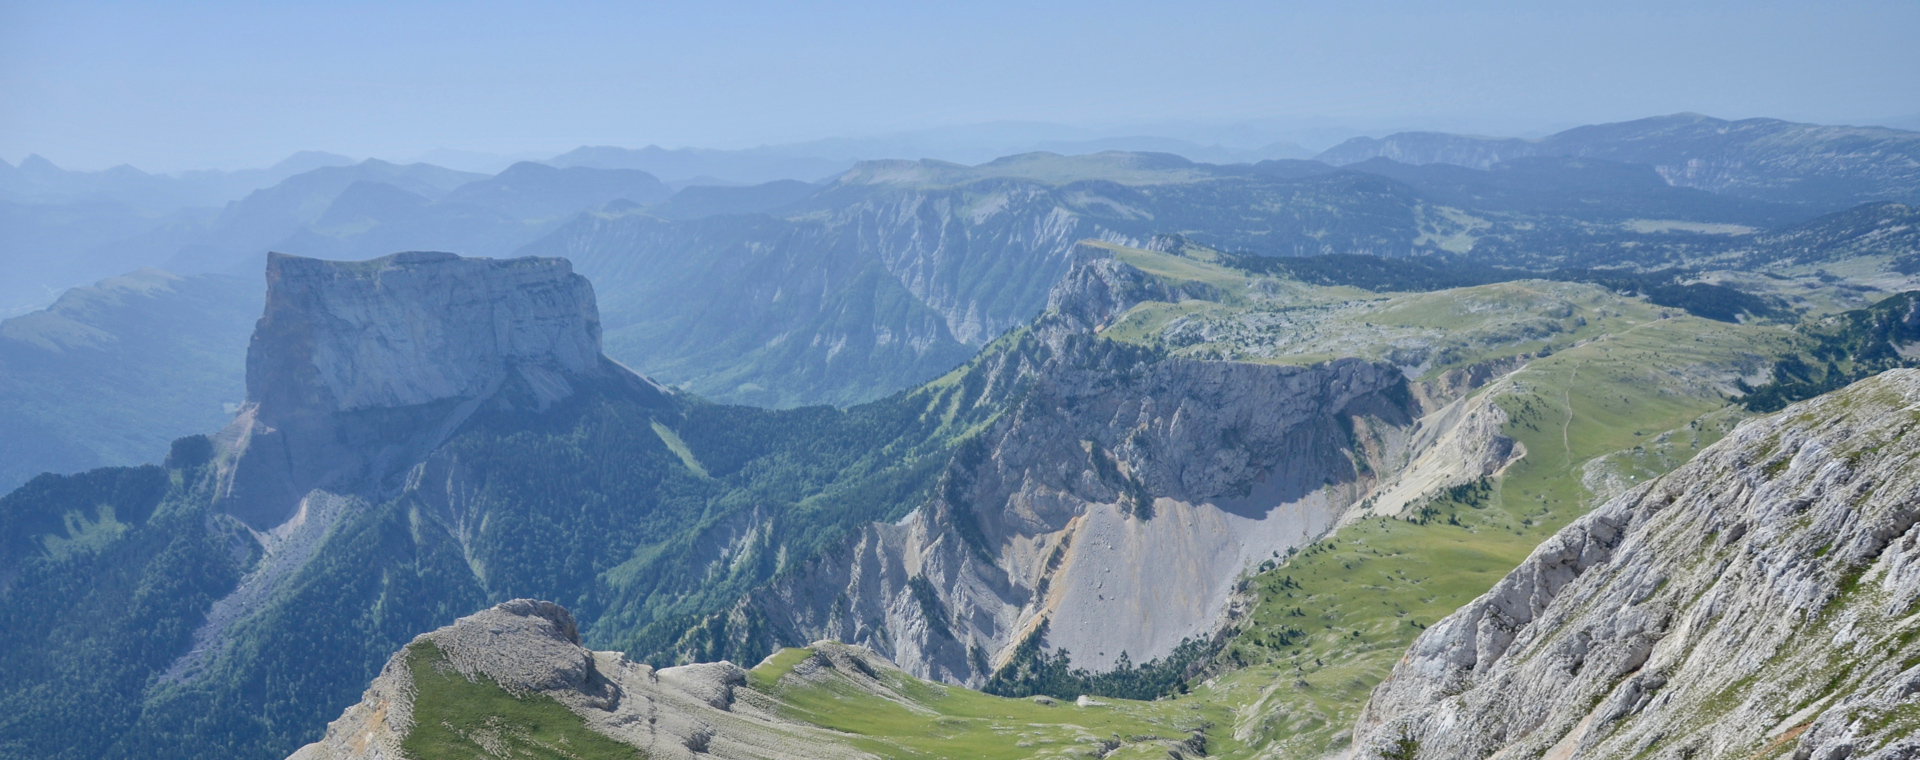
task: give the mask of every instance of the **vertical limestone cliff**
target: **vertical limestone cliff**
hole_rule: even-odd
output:
[[[292,520],[303,497],[318,487],[337,493],[356,493],[381,488],[450,433],[483,402],[506,392],[518,403],[540,408],[572,393],[576,384],[610,377],[613,367],[600,355],[600,328],[591,285],[563,259],[469,259],[448,253],[406,252],[362,262],[336,262],[278,254],[268,257],[268,301],[250,344],[247,365],[247,402],[221,436],[230,459],[222,474],[221,508],[261,532]]]
[[[1893,370],[1745,424],[1674,472],[1615,498],[1553,536],[1492,590],[1426,631],[1372,696],[1355,729],[1355,758],[1793,758],[1803,760],[1920,758],[1920,433],[1920,370]]]
[[[165,684],[192,683],[223,657],[246,622],[267,609],[322,557],[338,526],[351,525],[379,504],[409,491],[443,507],[447,489],[462,488],[436,450],[482,409],[540,411],[587,388],[626,388],[630,398],[659,399],[659,388],[601,355],[599,322],[592,286],[563,259],[483,259],[433,252],[408,252],[360,262],[329,261],[277,254],[268,259],[266,305],[248,348],[246,404],[216,439],[219,454],[212,499],[215,512],[243,523],[256,545],[233,547],[237,557],[258,554],[237,586],[213,603],[193,633],[192,647],[172,662],[161,678]]]
[[[1069,650],[1080,667],[1109,670],[1123,654],[1138,663],[1169,654],[1183,639],[1209,637],[1225,612],[1236,580],[1251,566],[1326,533],[1365,490],[1344,420],[1363,415],[1404,425],[1408,412],[1393,399],[1405,379],[1392,369],[1354,360],[1306,368],[1167,361],[1139,369],[1116,382],[1093,370],[1056,369],[1033,381],[1023,402],[960,452],[945,473],[934,498],[900,524],[870,526],[846,552],[818,563],[805,575],[766,594],[762,606],[771,621],[805,635],[861,643],[891,656],[910,673],[978,685],[1042,624],[1048,648]]]

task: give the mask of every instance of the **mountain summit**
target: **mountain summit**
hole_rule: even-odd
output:
[[[566,375],[599,375],[600,323],[591,285],[559,258],[471,259],[447,253],[409,251],[363,262],[335,262],[274,253],[268,261],[268,301],[248,353],[248,401],[272,413],[339,412],[370,408],[393,408],[488,395],[516,374],[546,399],[564,396]]]
[[[562,258],[477,259],[436,252],[405,252],[363,262],[336,262],[273,253],[267,265],[268,297],[247,353],[247,403],[219,440],[235,457],[222,474],[223,509],[262,531],[288,520],[299,500],[315,487],[351,493],[373,485],[444,440],[487,399],[541,409],[573,393],[576,385],[625,372],[601,356],[599,320],[591,285]]]

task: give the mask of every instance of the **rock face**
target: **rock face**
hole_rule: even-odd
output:
[[[1405,380],[1392,368],[1354,360],[1307,368],[1167,361],[1116,384],[1094,382],[1091,373],[1055,372],[1034,384],[1029,399],[951,465],[935,499],[899,525],[871,525],[849,551],[779,589],[764,607],[777,622],[809,635],[872,645],[916,675],[977,685],[1034,629],[1047,624],[1046,646],[1070,650],[1079,666],[1106,671],[1123,655],[1139,663],[1168,654],[1185,638],[1207,638],[1225,612],[1234,581],[1252,564],[1326,533],[1363,492],[1339,418],[1372,414],[1405,424],[1407,413],[1388,399]]]
[[[1743,425],[1682,468],[1612,500],[1548,540],[1493,590],[1426,631],[1375,693],[1354,730],[1356,758],[1544,757],[1549,758],[1920,758],[1920,523],[1920,370],[1894,370]]]
[[[450,253],[409,252],[361,262],[333,262],[273,253],[267,262],[268,300],[248,354],[248,399],[274,415],[400,407],[486,395],[516,371],[544,392],[562,391],[565,376],[599,371],[600,331],[592,287],[562,259],[466,259]]]
[[[506,602],[419,637],[392,657],[358,703],[330,725],[323,739],[296,751],[290,760],[398,760],[408,756],[404,746],[416,727],[416,678],[454,674],[477,687],[494,686],[520,698],[551,699],[576,716],[586,730],[635,747],[647,758],[856,758],[872,756],[842,745],[830,732],[780,718],[772,701],[744,688],[746,672],[728,661],[660,669],[629,661],[621,654],[583,649],[569,611],[549,602],[521,599]],[[500,740],[521,727],[509,727],[490,736],[478,731],[467,737],[493,757],[518,757]],[[867,673],[888,666],[877,658],[831,644],[821,644],[822,656],[860,659]],[[414,672],[422,662],[439,672],[430,674]]]
[[[469,259],[446,253],[410,252],[359,262],[335,262],[277,254],[269,257],[267,307],[256,328],[247,358],[247,403],[221,437],[234,459],[224,474],[222,507],[258,531],[278,526],[294,515],[300,500],[315,487],[348,493],[377,485],[442,440],[484,400],[511,390],[522,404],[540,407],[572,394],[575,384],[605,377],[612,371],[600,354],[600,329],[592,288],[564,259]]]
[[[746,601],[739,612],[788,641],[827,638],[868,646],[918,676],[978,686],[1044,626],[1043,648],[1070,651],[1076,667],[1111,670],[1123,655],[1136,664],[1169,654],[1186,638],[1206,639],[1223,623],[1235,582],[1248,568],[1316,539],[1345,519],[1379,480],[1374,473],[1405,465],[1410,426],[1419,414],[1404,375],[1391,365],[1351,359],[1304,367],[1172,359],[1098,338],[1092,332],[1141,300],[1178,300],[1193,283],[1167,283],[1110,257],[1084,255],[1053,292],[1052,311],[1008,349],[991,353],[968,372],[990,387],[984,397],[1008,407],[948,464],[931,499],[898,524],[871,524],[845,547]]]
[[[592,287],[562,259],[483,259],[432,252],[406,252],[361,262],[328,261],[276,254],[269,257],[267,306],[252,336],[247,363],[248,400],[216,440],[219,456],[214,507],[249,527],[262,555],[233,591],[215,602],[193,634],[193,646],[165,670],[165,683],[193,681],[226,649],[235,627],[265,608],[304,570],[334,529],[371,505],[406,490],[426,493],[430,504],[445,506],[448,463],[433,453],[482,407],[541,410],[589,385],[651,385],[601,355],[599,323]]]
[[[1194,230],[1203,244],[1283,256],[1350,252],[1400,257],[1421,250],[1430,224],[1452,229],[1447,217],[1421,210],[1424,203],[1411,189],[1382,177],[1318,167],[1304,173],[1196,165],[1168,155],[1107,153],[1072,157],[1036,154],[969,168],[937,161],[863,163],[804,200],[774,211],[778,216],[742,215],[668,221],[647,213],[585,213],[518,253],[567,257],[601,288],[609,353],[650,375],[713,400],[768,406],[860,403],[920,384],[965,361],[992,340],[1031,321],[1046,309],[1051,285],[1072,267],[1077,242],[1088,239],[1137,244],[1170,229]]]
[[[1198,282],[1168,283],[1120,261],[1101,248],[1082,243],[1074,251],[1075,264],[1049,291],[1047,309],[1065,319],[1055,329],[1064,327],[1087,332],[1096,332],[1137,304],[1149,301],[1177,302],[1190,299],[1208,300],[1218,298],[1214,288]]]

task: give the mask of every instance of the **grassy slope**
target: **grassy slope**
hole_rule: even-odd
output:
[[[1217,688],[1242,707],[1235,730],[1241,740],[1262,748],[1261,756],[1312,757],[1340,748],[1359,707],[1420,631],[1490,587],[1543,540],[1591,507],[1597,496],[1583,484],[1584,464],[1604,457],[1604,470],[1629,483],[1663,473],[1724,434],[1739,417],[1727,413],[1722,399],[1685,378],[1684,366],[1738,362],[1742,354],[1784,349],[1787,336],[1776,328],[1739,326],[1689,318],[1649,319],[1623,331],[1536,361],[1501,384],[1488,388],[1512,417],[1506,432],[1527,447],[1528,455],[1497,477],[1482,497],[1436,501],[1426,522],[1373,519],[1352,524],[1251,582],[1257,601],[1241,627],[1245,632],[1221,655],[1224,665],[1243,666],[1216,679]],[[1276,633],[1291,625],[1305,637],[1289,643]]]
[[[1159,278],[1203,282],[1224,294],[1218,301],[1151,302],[1136,306],[1101,334],[1122,342],[1164,345],[1177,355],[1196,358],[1307,365],[1345,356],[1423,365],[1422,380],[1467,364],[1578,343],[1630,328],[1665,311],[1592,285],[1541,280],[1521,280],[1419,293],[1375,293],[1349,287],[1325,287],[1263,277],[1182,256],[1104,245],[1123,261]],[[1182,323],[1207,325],[1205,340],[1183,334]],[[1424,351],[1426,360],[1406,359]]]
[[[508,757],[532,760],[640,760],[640,750],[587,729],[584,721],[555,700],[543,695],[516,696],[483,677],[472,682],[444,663],[444,656],[432,642],[411,643],[406,651],[416,691],[414,720],[416,725],[403,742],[403,749],[413,760],[464,760],[487,757]]]
[[[813,654],[809,649],[786,649],[749,672],[751,685],[777,698],[786,716],[849,734],[849,743],[861,750],[889,758],[1006,758],[1088,757],[1103,751],[1115,752],[1108,757],[1142,756],[1164,758],[1199,731],[1208,735],[1209,750],[1237,749],[1218,728],[1231,720],[1223,701],[1209,698],[1204,691],[1191,698],[1150,702],[1100,698],[1100,704],[1081,707],[1068,701],[1047,704],[1031,700],[996,697],[961,688],[927,682],[894,670],[882,671],[880,677],[905,700],[896,700],[858,687],[843,679],[807,680],[783,678],[797,664]]]
[[[1486,389],[1512,418],[1506,429],[1529,453],[1483,488],[1431,503],[1424,520],[1374,519],[1359,521],[1248,581],[1251,609],[1214,665],[1217,674],[1179,698],[1146,702],[1102,698],[1103,706],[1083,707],[995,697],[890,672],[883,675],[899,698],[868,691],[844,680],[784,678],[810,651],[784,649],[750,672],[751,686],[775,698],[787,717],[846,733],[849,745],[885,757],[1164,757],[1200,731],[1210,755],[1230,757],[1317,757],[1339,749],[1359,707],[1419,632],[1491,586],[1547,537],[1619,487],[1669,470],[1715,439],[1739,419],[1712,385],[1793,347],[1795,338],[1779,327],[1726,324],[1693,318],[1582,286],[1577,287],[1574,315],[1586,321],[1540,340],[1525,336],[1470,345],[1461,362],[1492,358],[1553,345],[1558,350]],[[1538,304],[1541,285],[1505,283],[1437,294],[1381,295],[1303,287],[1294,296],[1321,307],[1361,302],[1326,326],[1328,330],[1375,328],[1369,339],[1376,348],[1412,329],[1457,333],[1486,328],[1490,312],[1524,312]],[[1204,280],[1234,295],[1252,281],[1208,263],[1127,250],[1128,260],[1161,277]],[[1232,296],[1224,303],[1145,304],[1107,333],[1109,337],[1148,343],[1169,321],[1139,319],[1144,314],[1211,310],[1228,317],[1250,304]],[[531,709],[490,696],[498,713]],[[1484,302],[1489,309],[1461,309],[1462,298]],[[950,376],[932,384],[935,393],[955,381]]]
[[[1337,749],[1367,696],[1420,631],[1490,587],[1551,534],[1618,489],[1669,470],[1724,433],[1741,418],[1713,386],[1798,346],[1788,331],[1777,326],[1728,324],[1686,316],[1583,284],[1521,281],[1425,293],[1384,294],[1284,283],[1257,296],[1253,278],[1224,267],[1183,257],[1111,246],[1121,259],[1160,278],[1203,281],[1229,294],[1221,302],[1143,303],[1106,331],[1107,338],[1152,344],[1182,317],[1215,320],[1211,341],[1175,348],[1181,354],[1298,363],[1351,354],[1379,358],[1415,340],[1440,350],[1422,378],[1465,364],[1552,348],[1556,351],[1486,389],[1511,417],[1505,431],[1530,452],[1483,488],[1431,503],[1425,520],[1372,519],[1351,524],[1248,582],[1254,604],[1214,666],[1221,674],[1181,702],[1198,701],[1233,714],[1231,756],[1315,757]],[[1246,355],[1271,341],[1288,341],[1295,351],[1272,356]],[[1263,312],[1288,311],[1284,327],[1263,326]]]
[[[1531,452],[1480,491],[1434,502],[1425,521],[1375,519],[1355,523],[1248,582],[1255,600],[1236,637],[1219,657],[1216,676],[1181,698],[1152,703],[1115,702],[1109,724],[1091,725],[1093,717],[1044,706],[928,684],[915,691],[931,714],[870,697],[830,692],[784,694],[796,718],[859,734],[864,748],[886,756],[1030,757],[1055,743],[1128,730],[1120,725],[1142,720],[1166,737],[1167,720],[1206,721],[1211,753],[1231,757],[1313,757],[1339,749],[1360,705],[1419,632],[1491,586],[1543,540],[1619,487],[1667,471],[1725,433],[1740,417],[1711,386],[1717,380],[1795,346],[1788,332],[1775,326],[1728,324],[1689,317],[1583,286],[1543,285],[1577,288],[1576,314],[1587,322],[1544,340],[1517,340],[1484,344],[1462,361],[1478,361],[1560,343],[1560,350],[1481,392],[1495,394],[1512,419],[1506,431]],[[1496,310],[1525,311],[1537,301],[1542,284],[1507,283],[1435,294],[1360,296],[1369,303],[1339,321],[1357,327],[1471,330],[1488,323],[1487,311],[1457,308],[1461,298],[1484,301]],[[1234,294],[1247,283],[1212,265],[1125,249],[1127,260],[1160,277],[1203,280]],[[1142,328],[1141,313],[1236,311],[1238,304],[1144,304],[1108,332],[1109,337],[1148,343],[1160,324]],[[1316,289],[1302,294],[1325,305],[1352,294]]]
[[[1237,747],[1219,744],[1219,734],[1196,741],[1195,736],[1230,720],[1221,702],[1204,698],[1154,702],[1105,699],[1084,707],[1068,702],[1045,704],[1029,700],[1003,698],[925,681],[892,669],[876,671],[892,695],[872,690],[828,670],[826,677],[788,678],[794,666],[814,655],[810,649],[782,649],[749,672],[749,687],[768,695],[782,716],[839,732],[849,748],[888,758],[954,758],[1140,757],[1168,758],[1170,749],[1197,757],[1193,749],[1209,739],[1213,751]],[[471,681],[443,664],[443,656],[431,642],[420,642],[406,649],[416,688],[415,727],[403,742],[409,757],[421,760],[485,757],[606,759],[643,757],[637,749],[588,730],[582,720],[559,703],[540,695],[516,696],[484,679]]]

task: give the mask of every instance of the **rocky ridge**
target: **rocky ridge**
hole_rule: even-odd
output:
[[[745,600],[731,613],[734,630],[760,630],[779,640],[835,639],[870,647],[917,676],[976,686],[1008,662],[1023,641],[1039,634],[1047,651],[1068,650],[1078,666],[1098,671],[1168,655],[1184,640],[1208,640],[1226,624],[1235,583],[1250,568],[1312,541],[1364,509],[1395,516],[1421,496],[1489,474],[1520,455],[1501,433],[1499,407],[1456,398],[1489,377],[1418,392],[1435,409],[1429,417],[1404,374],[1393,365],[1349,359],[1305,367],[1179,359],[1101,339],[1096,332],[1140,302],[1221,296],[1205,283],[1154,277],[1092,246],[1081,246],[1074,266],[1053,291],[1047,316],[963,372],[989,387],[980,402],[1008,405],[946,465],[932,498],[899,523],[870,525],[843,548]],[[1114,618],[1140,622],[1125,627],[1105,624]]]
[[[1920,370],[1895,370],[1747,423],[1676,471],[1613,499],[1561,531],[1486,594],[1427,630],[1374,693],[1354,731],[1355,758],[1471,757],[1897,758],[1920,756],[1920,671],[1914,612],[1920,591],[1920,435]]]
[[[495,687],[521,699],[552,699],[577,718],[586,730],[636,748],[649,758],[711,757],[732,760],[787,758],[869,758],[834,733],[780,717],[775,701],[746,687],[746,672],[729,661],[655,669],[616,652],[597,652],[583,648],[570,612],[549,602],[521,599],[503,603],[416,638],[391,658],[360,701],[329,725],[325,737],[293,754],[291,760],[399,760],[408,756],[407,743],[417,728],[418,677],[458,677],[476,691]],[[443,725],[486,757],[519,757],[513,748],[523,726]],[[874,672],[890,665],[866,652],[823,643],[814,650],[841,662],[843,673]],[[433,672],[417,671],[423,664]]]
[[[771,620],[808,635],[872,645],[914,674],[959,683],[981,683],[1033,629],[1048,623],[1047,645],[1070,650],[1085,668],[1110,669],[1123,652],[1138,662],[1165,655],[1185,638],[1208,638],[1226,606],[1234,581],[1248,567],[1275,552],[1306,543],[1332,527],[1362,492],[1337,416],[1372,414],[1403,425],[1407,414],[1389,398],[1404,380],[1392,369],[1353,360],[1309,369],[1175,362],[1149,367],[1128,381],[1107,385],[1068,373],[1056,373],[1032,385],[1029,399],[958,456],[933,500],[901,524],[869,526],[849,550],[771,592],[761,606]],[[1113,619],[1138,620],[1138,625],[1110,626]]]

